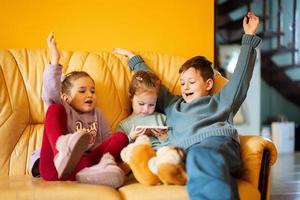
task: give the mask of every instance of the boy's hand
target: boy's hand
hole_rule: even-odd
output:
[[[48,36],[47,41],[47,45],[49,50],[50,56],[50,64],[54,66],[58,66],[59,64],[60,55],[58,50],[55,37],[53,32],[51,32]]]
[[[168,137],[168,130],[154,129],[152,129],[152,135],[160,140],[166,140]]]
[[[135,56],[136,54],[135,55],[132,51],[125,49],[119,48],[115,48],[114,47],[113,52],[124,56],[127,56],[129,59]]]
[[[254,34],[256,33],[259,23],[259,18],[252,12],[248,12],[246,16],[244,17],[243,22],[243,26],[245,34],[255,35]]]

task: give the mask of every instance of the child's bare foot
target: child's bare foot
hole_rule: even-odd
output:
[[[121,55],[128,56],[126,57],[131,58],[135,56],[137,54],[135,54],[131,51],[126,49],[120,48],[115,48],[114,47],[113,52],[118,54]]]
[[[56,66],[60,63],[59,62],[60,57],[59,52],[57,46],[56,40],[53,32],[51,32],[48,36],[47,40],[47,44],[50,54],[50,64]]]

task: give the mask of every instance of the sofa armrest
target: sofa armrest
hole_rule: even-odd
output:
[[[266,199],[269,191],[269,184],[270,167],[276,162],[277,156],[277,151],[275,146],[273,142],[266,138],[259,136],[240,136],[241,151],[241,155],[243,162],[243,169],[240,178],[250,183],[260,190],[262,197],[261,199]]]

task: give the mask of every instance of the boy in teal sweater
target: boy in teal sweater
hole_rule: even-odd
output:
[[[167,116],[167,125],[172,128],[169,134],[169,145],[172,145],[184,148],[187,153],[186,168],[188,176],[187,189],[190,199],[194,200],[199,199],[239,199],[237,184],[233,176],[241,170],[242,165],[238,132],[233,126],[233,118],[246,97],[252,75],[256,57],[256,52],[255,48],[260,43],[261,39],[255,35],[260,20],[252,12],[248,12],[243,21],[243,26],[245,33],[243,36],[241,49],[237,64],[233,75],[228,84],[218,93],[212,96],[209,95],[214,83],[214,73],[210,62],[205,57],[199,56],[194,57],[185,62],[179,70],[181,86],[181,96],[176,96],[170,93],[166,87],[161,86],[156,108]],[[127,50],[121,49],[116,49],[115,52],[129,57],[129,68],[135,71],[142,70],[151,70],[144,62],[142,58]]]

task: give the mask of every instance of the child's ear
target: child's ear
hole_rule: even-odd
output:
[[[213,88],[214,82],[214,80],[209,78],[206,82],[207,87],[206,88],[207,91],[209,91]]]
[[[72,99],[71,96],[70,96],[66,94],[61,94],[61,96],[62,100],[69,104],[70,104]]]

